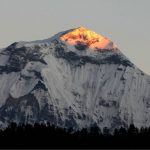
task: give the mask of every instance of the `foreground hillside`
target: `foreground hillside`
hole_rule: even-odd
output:
[[[100,129],[96,127],[93,127],[88,130],[87,129],[83,129],[80,131],[72,132],[71,128],[68,130],[52,126],[51,127],[49,123],[45,125],[35,124],[34,126],[27,124],[28,125],[23,125],[23,124],[18,126],[14,123],[13,123],[3,131],[1,129],[0,134],[0,148],[150,148],[150,142],[149,144],[150,134],[150,128],[142,128],[139,130],[132,125],[131,124],[128,130],[122,128],[118,130],[115,130],[113,134],[110,134],[108,128],[104,128],[102,133]]]

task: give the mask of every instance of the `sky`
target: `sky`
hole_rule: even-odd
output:
[[[0,0],[0,48],[6,47],[14,42],[21,41],[30,41],[43,39],[48,38],[61,31],[67,30],[81,26],[88,28],[100,34],[109,38],[116,43],[120,50],[137,66],[146,73],[150,75],[150,50],[149,46],[150,42],[150,0]]]

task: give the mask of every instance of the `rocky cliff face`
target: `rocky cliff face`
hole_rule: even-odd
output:
[[[101,128],[106,127],[113,129],[122,126],[126,127],[132,123],[134,123],[136,127],[146,126],[150,126],[150,77],[145,74],[140,70],[125,57],[111,40],[95,33],[81,26],[80,28],[74,29],[59,33],[53,37],[42,41],[26,42],[21,42],[15,43],[0,51],[0,119],[2,127],[12,121],[18,122],[29,123],[39,122],[43,123],[48,121],[52,124],[62,127],[78,129],[95,125]]]

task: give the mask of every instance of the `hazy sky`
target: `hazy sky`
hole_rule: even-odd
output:
[[[92,30],[109,38],[116,43],[122,52],[133,62],[146,73],[150,74],[150,50],[149,46],[150,42],[150,0],[0,0],[0,47],[5,47],[14,42],[22,40],[28,41],[33,40],[44,39],[50,37],[57,32],[80,26],[84,26]]]

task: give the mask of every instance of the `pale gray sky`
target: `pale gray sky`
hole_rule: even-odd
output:
[[[117,44],[121,51],[137,65],[141,69],[146,73],[150,74],[150,50],[149,46],[150,42],[150,0],[0,0],[0,47],[5,47],[14,42],[22,40],[27,41],[33,40],[44,39],[50,37],[57,32],[80,26],[84,26],[98,33],[108,37]]]

